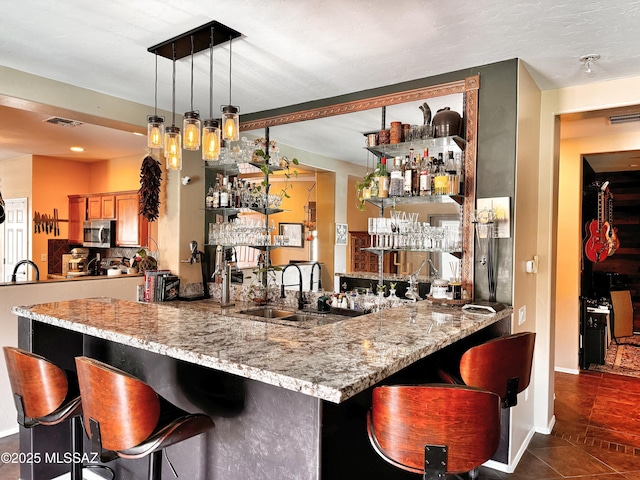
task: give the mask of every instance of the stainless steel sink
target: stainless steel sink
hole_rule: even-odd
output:
[[[262,307],[260,308],[245,310],[237,312],[241,314],[255,316],[265,318],[281,318],[285,317],[292,316],[293,312],[279,309],[272,307]]]

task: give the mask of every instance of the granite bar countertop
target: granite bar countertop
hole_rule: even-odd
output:
[[[300,328],[275,319],[263,321],[237,312],[256,306],[248,304],[222,309],[216,301],[208,300],[187,302],[139,303],[108,298],[92,298],[13,307],[13,314],[73,331],[120,343],[313,396],[334,403],[343,401],[436,351],[511,315],[512,310],[510,306],[495,314],[467,314],[457,307],[431,305],[426,301],[333,322],[308,322]]]

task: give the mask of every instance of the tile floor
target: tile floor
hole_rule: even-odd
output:
[[[556,399],[555,404],[556,425],[551,435],[535,434],[528,448],[514,473],[508,474],[481,467],[480,480],[554,480],[568,478],[575,480],[640,480],[640,379],[604,373],[584,372],[579,375],[556,373],[555,382]],[[0,480],[17,480],[19,476],[18,464],[4,464],[0,463]],[[18,452],[18,439],[16,435],[0,439],[0,452]]]

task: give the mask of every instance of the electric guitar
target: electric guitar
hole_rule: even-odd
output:
[[[605,198],[605,192],[609,182],[605,182],[598,193],[598,218],[586,223],[586,227],[587,239],[585,243],[585,254],[588,259],[595,263],[601,262],[607,258],[609,254],[609,234],[610,226],[605,217]]]
[[[607,192],[608,214],[608,218],[609,228],[607,237],[609,246],[608,255],[609,256],[613,255],[620,246],[620,242],[616,232],[618,231],[617,227],[613,227],[613,196],[611,192]]]

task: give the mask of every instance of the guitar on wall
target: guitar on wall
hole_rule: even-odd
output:
[[[612,241],[610,232],[612,229],[607,217],[606,205],[606,199],[609,194],[608,189],[608,181],[602,184],[598,193],[598,218],[586,223],[586,227],[587,239],[585,243],[585,255],[592,262],[597,263],[605,260],[609,255]]]
[[[609,191],[607,196],[608,210],[608,220],[609,224],[608,237],[608,242],[609,246],[608,255],[609,256],[613,255],[620,246],[620,242],[616,232],[618,231],[617,227],[613,227],[613,195]]]

